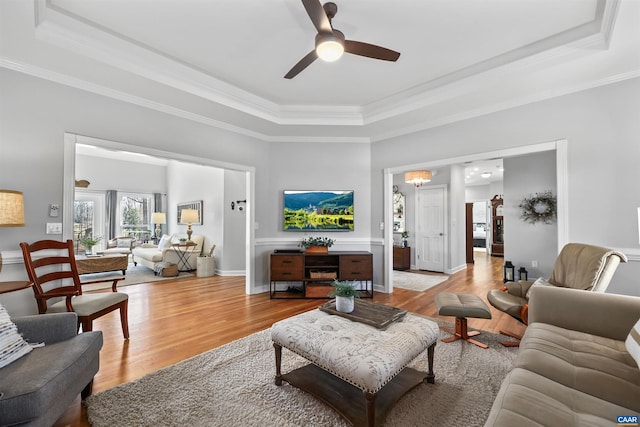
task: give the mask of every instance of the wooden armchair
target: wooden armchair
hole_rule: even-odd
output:
[[[599,292],[605,292],[619,264],[627,261],[626,256],[618,251],[590,245],[575,243],[565,245],[557,258],[549,280],[507,282],[503,290],[492,290],[488,293],[487,298],[490,304],[499,310],[508,314],[526,325],[528,321],[529,297],[532,287],[539,286],[553,286]],[[520,339],[520,335],[507,331],[499,331],[504,335]],[[504,346],[517,346],[518,343],[504,342]]]
[[[81,283],[79,276],[75,258],[72,239],[65,242],[49,240],[43,240],[30,244],[24,242],[20,243],[26,268],[35,296],[40,314],[60,312],[75,312],[78,317],[78,328],[81,324],[83,332],[91,331],[93,320],[119,308],[123,334],[125,339],[129,339],[128,320],[128,295],[117,291],[117,283],[125,278],[120,276],[99,280],[94,280]],[[83,284],[103,283],[112,282],[111,292],[106,292],[83,294],[82,289]],[[53,298],[61,300],[48,304],[48,300]]]

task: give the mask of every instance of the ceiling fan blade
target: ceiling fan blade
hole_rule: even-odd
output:
[[[345,52],[357,55],[388,61],[397,61],[400,55],[400,53],[386,48],[362,42],[347,40],[345,40],[344,45]]]
[[[294,77],[310,65],[314,61],[318,58],[317,53],[314,49],[299,61],[299,62],[283,77],[287,79],[291,79]]]
[[[331,33],[332,29],[330,21],[326,14],[325,10],[319,0],[301,0],[311,20],[319,33]]]

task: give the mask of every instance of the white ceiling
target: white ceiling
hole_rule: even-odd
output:
[[[314,46],[315,29],[299,0],[34,0],[4,0],[0,2],[0,65],[5,67],[269,141],[333,141],[372,142],[596,86],[640,76],[640,0],[342,0],[332,24],[350,39],[376,44],[401,52],[398,62],[379,61],[347,54],[334,64],[316,61],[291,81],[282,76]]]

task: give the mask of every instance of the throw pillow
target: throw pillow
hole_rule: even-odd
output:
[[[18,332],[15,324],[10,319],[9,315],[4,307],[0,304],[0,369],[30,352],[32,348],[22,337]]]
[[[537,286],[555,286],[543,278],[538,278],[530,287],[527,292],[525,297],[527,300],[530,299],[530,296],[533,289]]]
[[[640,321],[639,319],[631,330],[625,342],[626,349],[629,353],[634,359],[640,368]]]
[[[125,239],[116,239],[117,241],[117,247],[120,248],[130,248],[131,246],[131,239],[127,238]]]
[[[161,239],[158,244],[158,249],[161,250],[162,250],[168,247],[171,243],[171,237],[167,235],[163,235]]]

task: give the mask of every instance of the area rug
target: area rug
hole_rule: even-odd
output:
[[[400,271],[395,270],[392,272],[393,282],[393,286],[399,288],[417,291],[424,291],[433,287],[447,280],[450,277],[446,275],[433,275]]]
[[[274,352],[268,329],[155,372],[136,380],[90,396],[87,400],[88,419],[93,427],[140,426],[342,426],[349,425],[336,412],[310,395],[285,383],[279,387],[274,384],[275,367]],[[482,333],[477,339],[490,345],[490,349],[484,350],[465,342],[437,343],[434,362],[435,384],[420,384],[401,399],[388,415],[385,426],[431,426],[436,427],[483,426],[502,380],[511,368],[517,349],[501,347],[498,334]],[[282,371],[286,372],[309,362],[283,348]],[[426,351],[410,364],[418,369],[426,369]],[[441,331],[441,338],[449,335]]]
[[[174,277],[165,277],[158,275],[154,275],[154,273],[151,269],[141,265],[135,266],[130,263],[126,271],[125,280],[118,282],[118,288],[136,284],[153,282],[157,281],[173,279],[177,277],[182,278],[191,277],[195,277],[194,273],[186,272],[180,272],[178,276]],[[118,272],[108,272],[104,273],[86,274],[81,276],[81,280],[85,282],[93,280],[100,280],[102,279],[122,275]],[[111,282],[106,282],[104,283],[93,284],[83,286],[83,291],[90,291],[111,288]]]

